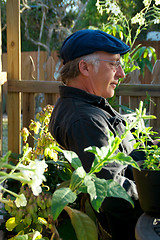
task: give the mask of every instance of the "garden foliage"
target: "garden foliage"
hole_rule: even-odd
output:
[[[123,135],[114,137],[110,130],[108,133],[108,145],[101,148],[94,146],[90,147],[84,150],[91,152],[96,156],[89,173],[85,172],[80,160],[76,154],[71,151],[63,150],[56,142],[48,131],[48,125],[53,107],[48,104],[41,112],[37,114],[37,121],[31,121],[29,129],[23,128],[21,133],[24,141],[23,154],[19,157],[16,167],[8,162],[10,152],[1,160],[1,169],[0,173],[1,187],[2,192],[0,201],[4,203],[5,208],[9,215],[5,228],[15,234],[11,239],[21,239],[22,236],[28,239],[35,234],[35,239],[61,239],[57,229],[63,221],[64,211],[68,214],[75,231],[78,240],[85,239],[98,239],[98,233],[96,224],[94,220],[91,216],[87,215],[87,211],[80,212],[79,197],[87,194],[89,200],[88,204],[90,208],[98,212],[101,205],[105,197],[115,197],[122,198],[130,202],[134,206],[132,199],[122,187],[117,182],[110,180],[100,179],[95,176],[100,171],[104,165],[114,161],[127,166],[129,164],[139,169],[137,163],[130,157],[120,152],[116,153],[121,142],[131,129],[135,128],[139,124],[141,119],[147,119],[153,116],[146,116],[142,102],[131,125],[126,123],[126,129]],[[21,183],[18,194],[4,187],[4,183],[9,179],[14,179]],[[33,147],[30,147],[27,142],[27,137],[31,134],[31,130],[34,131],[34,135],[35,143]],[[4,171],[9,168],[10,172]],[[5,197],[5,193],[9,194]]]
[[[97,0],[96,6],[98,10],[101,14],[108,13],[108,17],[102,27],[102,30],[119,38],[131,47],[131,52],[124,55],[124,58],[122,58],[122,63],[125,73],[127,74],[131,72],[137,68],[140,69],[141,74],[144,75],[145,66],[147,66],[151,72],[153,67],[153,63],[157,58],[154,47],[150,47],[142,46],[142,44],[136,45],[135,44],[138,39],[139,35],[147,29],[151,25],[160,23],[160,0],[151,1],[153,0],[143,0],[144,7],[132,17],[125,14],[118,4],[117,0]]]

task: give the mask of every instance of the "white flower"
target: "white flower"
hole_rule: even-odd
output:
[[[155,0],[155,5],[159,5],[160,4],[160,0]]]
[[[120,12],[120,8],[116,5],[117,4],[111,3],[109,7],[109,9],[113,14],[117,16]]]
[[[26,206],[27,205],[27,201],[24,195],[25,194],[22,194],[18,195],[18,197],[16,197],[15,203],[18,208],[21,206]]]
[[[35,178],[34,179],[30,181],[29,185],[31,188],[34,195],[37,196],[42,192],[42,188],[39,186],[42,184],[42,180]]]
[[[141,27],[142,24],[143,26],[145,22],[145,17],[144,19],[143,14],[138,13],[131,19],[131,23],[134,24],[138,23]]]
[[[139,24],[140,26],[144,25],[145,21],[145,18],[141,17],[139,20]]]
[[[154,19],[154,24],[159,24],[160,23],[160,19]]]
[[[32,240],[41,239],[42,237],[41,233],[37,231],[35,231],[33,236],[32,239]]]
[[[43,174],[48,165],[45,163],[45,160],[40,161],[36,159],[37,160],[35,160],[31,162],[30,163],[28,167],[33,170],[35,171],[33,173],[32,171],[32,176],[30,177],[34,178],[37,177],[39,179],[45,180],[45,178]]]
[[[44,152],[44,156],[48,156],[55,161],[59,160],[58,159],[57,151],[56,153],[55,150],[54,150],[50,148],[46,148]]]
[[[149,5],[150,4],[150,0],[143,0],[143,3],[145,7]]]
[[[111,3],[111,1],[110,0],[106,0],[105,2],[105,6],[108,7],[108,5],[112,4]]]
[[[46,169],[48,165],[45,162],[45,160],[41,161],[40,161],[36,159],[36,160],[30,162],[29,165],[25,166],[22,164],[19,166],[24,169],[22,169],[20,170],[22,175],[25,179],[29,181],[28,184],[32,189],[34,195],[38,196],[39,194],[42,190],[40,186],[44,180],[45,182],[46,180],[46,179],[44,175],[43,176],[45,169]]]
[[[137,14],[131,19],[131,23],[134,24],[138,23],[139,15],[140,14]]]

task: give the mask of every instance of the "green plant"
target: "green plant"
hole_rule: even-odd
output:
[[[96,4],[97,8],[100,13],[107,12],[108,16],[107,23],[103,24],[102,30],[119,38],[131,47],[131,52],[125,54],[122,60],[122,65],[126,74],[132,71],[139,67],[141,74],[145,75],[144,74],[144,69],[146,65],[151,72],[153,67],[152,64],[152,58],[155,62],[157,58],[154,47],[147,47],[140,45],[135,46],[136,41],[141,32],[147,29],[150,24],[155,24],[159,23],[160,17],[160,10],[159,6],[160,2],[156,0],[154,5],[151,0],[147,0],[143,1],[144,8],[133,17],[128,18],[119,6],[116,0],[100,0],[102,1],[97,0]],[[134,28],[136,24],[136,29]]]
[[[121,164],[127,165],[128,164],[133,166],[139,169],[137,163],[129,156],[125,156],[125,154],[120,152],[116,153],[121,142],[125,138],[129,131],[136,127],[141,130],[142,128],[142,120],[150,119],[151,118],[156,118],[153,116],[147,116],[146,111],[143,107],[143,102],[140,102],[140,106],[136,111],[135,121],[130,124],[126,123],[126,128],[124,133],[120,138],[118,135],[114,137],[112,132],[108,131],[108,146],[103,146],[102,148],[92,147],[85,149],[85,151],[89,151],[95,154],[95,158],[89,173],[85,172],[78,157],[75,153],[62,150],[56,148],[57,151],[63,152],[65,156],[71,164],[75,170],[72,175],[70,183],[69,188],[61,188],[55,191],[53,195],[52,202],[52,207],[51,207],[54,220],[58,217],[62,210],[65,209],[68,204],[74,202],[77,196],[81,192],[90,194],[90,201],[94,210],[98,211],[101,204],[105,197],[110,196],[115,197],[119,197],[123,198],[127,200],[132,204],[131,200],[124,191],[117,183],[112,180],[107,180],[96,178],[95,174],[101,170],[103,166],[110,162],[116,161]]]
[[[22,131],[23,140],[25,144],[23,148],[23,153],[19,160],[18,165],[10,167],[7,162],[8,157],[1,160],[3,167],[12,169],[11,173],[0,172],[0,177],[1,181],[12,178],[22,182],[22,186],[18,195],[7,189],[5,191],[19,199],[17,203],[12,197],[1,198],[1,202],[5,204],[6,209],[10,215],[9,219],[6,222],[6,228],[10,231],[14,231],[15,236],[11,240],[21,239],[22,236],[25,239],[32,239],[33,235],[36,237],[33,239],[54,239],[61,240],[57,228],[57,227],[63,216],[62,212],[67,212],[75,231],[78,240],[87,239],[98,240],[98,235],[96,225],[92,218],[78,208],[77,201],[79,196],[87,193],[90,197],[90,203],[95,210],[98,211],[105,197],[109,196],[122,198],[130,202],[133,207],[133,202],[131,198],[124,189],[118,183],[113,180],[106,180],[97,178],[95,174],[99,172],[103,166],[111,162],[115,161],[121,164],[127,165],[129,164],[139,169],[137,163],[129,156],[117,151],[121,142],[126,136],[130,130],[136,127],[141,128],[141,120],[153,118],[155,116],[147,116],[145,110],[143,110],[143,104],[141,101],[139,109],[137,109],[135,119],[131,124],[126,123],[126,128],[123,135],[114,137],[111,131],[108,132],[109,145],[101,148],[92,146],[84,150],[92,152],[95,156],[90,172],[86,173],[79,158],[74,152],[61,149],[55,141],[48,131],[48,125],[53,106],[48,105],[41,112],[37,114],[37,121],[31,121],[29,129],[23,128]],[[27,139],[31,133],[30,131],[34,131],[35,144],[32,148],[28,146]],[[43,166],[43,172],[40,166],[42,162]],[[37,179],[40,174],[40,181]],[[51,194],[53,194],[51,201]],[[38,180],[38,186],[36,183]]]
[[[142,169],[157,170],[159,171],[160,169],[160,149],[157,144],[155,144],[151,143],[153,142],[152,137],[154,137],[159,133],[152,131],[152,127],[146,127],[144,128],[137,128],[132,134],[134,135],[137,142],[136,143],[134,146],[135,149],[139,149],[140,151],[142,148],[145,153],[145,158],[144,162],[141,166]],[[158,143],[160,140],[158,139],[156,140],[155,138],[156,143]]]
[[[58,234],[55,227],[55,223],[52,216],[50,215],[51,193],[53,193],[57,185],[63,181],[69,179],[72,171],[70,166],[53,148],[53,146],[57,145],[54,139],[48,131],[48,125],[53,106],[48,105],[41,112],[37,114],[37,120],[30,123],[29,130],[26,128],[22,128],[21,134],[23,138],[23,152],[17,159],[17,164],[9,163],[9,159],[11,155],[10,151],[4,157],[0,159],[0,164],[1,168],[0,175],[0,184],[1,192],[0,201],[5,204],[5,208],[10,216],[6,222],[6,229],[9,231],[13,231],[15,236],[13,239],[17,239],[24,235],[26,240],[31,238],[34,236],[36,240],[42,237],[41,233],[45,234],[46,239]],[[16,193],[19,188],[18,184],[16,191],[9,188],[10,179],[18,180],[22,185],[20,192]],[[30,147],[27,140],[30,135],[34,138],[34,146]],[[10,194],[6,197],[6,193]]]
[[[34,229],[36,231],[42,232],[43,228],[43,224],[47,225],[48,222],[48,226],[51,230],[51,224],[53,221],[53,219],[50,213],[52,195],[51,194],[47,192],[43,192],[36,196],[32,194],[32,190],[28,187],[24,186],[20,188],[20,193],[22,193],[25,195],[27,202],[27,206],[20,206],[17,210],[17,208],[16,204],[12,201],[10,195],[8,195],[6,199],[10,202],[10,204],[6,203],[5,202],[5,207],[6,211],[12,216],[6,221],[6,227],[8,231],[13,231],[11,230],[15,229],[17,233],[26,234],[31,231],[30,230],[30,229]]]

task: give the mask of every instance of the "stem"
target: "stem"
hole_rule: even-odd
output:
[[[92,169],[89,173],[89,175],[93,173],[94,173],[97,168],[101,167],[101,165],[103,165],[112,154],[118,149],[120,144],[126,136],[127,136],[131,129],[133,129],[141,119],[143,119],[141,115],[141,109],[140,109],[139,113],[140,111],[140,113],[136,118],[135,122],[131,123],[133,124],[128,125],[127,131],[126,129],[125,131],[121,136],[119,144],[116,145],[118,146],[113,146],[113,148],[109,154],[108,154],[106,158],[104,158],[101,162],[97,163],[97,165],[93,168]]]
[[[4,204],[6,204],[12,207],[13,207],[13,203],[11,201],[4,199],[0,199],[0,202]]]
[[[14,192],[11,191],[3,187],[1,187],[2,190],[9,193],[15,197],[16,197],[16,198],[20,196]]]
[[[10,178],[24,183],[28,183],[31,181],[24,179],[26,178],[19,177],[18,178],[15,174],[11,175],[8,174],[5,178],[1,177],[0,176],[0,181],[2,178],[2,182],[1,180],[0,185],[7,179],[11,179]]]

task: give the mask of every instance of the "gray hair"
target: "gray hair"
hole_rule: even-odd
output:
[[[84,62],[92,63],[94,67],[95,72],[97,72],[99,67],[99,61],[97,61],[99,56],[98,57],[98,53],[94,53],[80,57],[68,62],[60,69],[60,73],[61,81],[65,84],[67,83],[69,79],[72,79],[76,77],[80,74],[79,67],[79,62],[82,60],[86,61]]]

